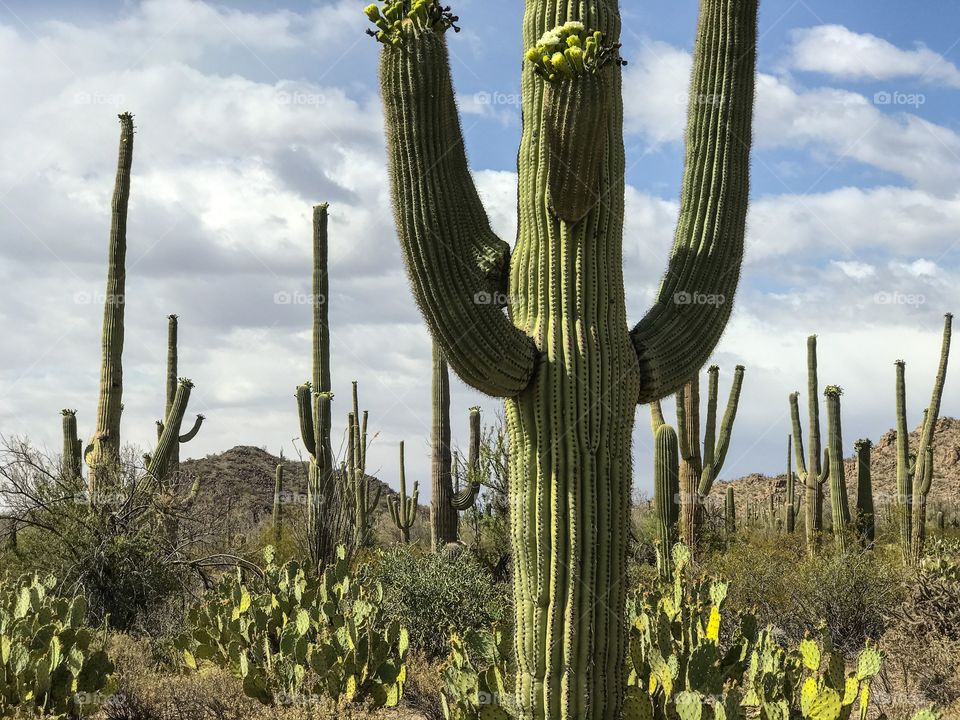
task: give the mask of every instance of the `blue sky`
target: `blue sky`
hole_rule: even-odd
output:
[[[143,2],[7,2],[0,4],[0,85],[9,111],[0,122],[0,328],[14,341],[0,369],[0,434],[24,434],[55,448],[60,407],[77,407],[82,431],[88,434],[95,408],[101,291],[119,110],[135,112],[138,126],[131,210],[125,434],[128,441],[146,446],[162,399],[164,317],[172,311],[182,315],[182,369],[197,382],[193,407],[210,419],[186,453],[200,455],[244,443],[295,454],[292,388],[309,375],[309,308],[296,300],[309,289],[309,207],[330,200],[335,391],[343,398],[355,378],[379,434],[369,457],[384,479],[393,481],[396,442],[406,438],[412,474],[426,476],[429,426],[429,342],[406,288],[390,217],[376,76],[376,45],[365,36],[361,0],[275,3],[150,0]],[[893,360],[907,358],[911,421],[916,423],[932,382],[943,312],[960,309],[960,112],[960,7],[947,3],[917,7],[890,0],[868,3],[786,2],[763,2],[748,256],[733,321],[716,354],[724,392],[735,363],[747,365],[742,410],[724,477],[782,469],[788,392],[804,385],[804,337],[821,334],[821,380],[844,386],[848,452],[856,436],[877,437],[893,424]],[[630,317],[640,318],[665,266],[676,214],[688,67],[698,5],[692,1],[632,0],[625,8],[628,217],[624,244]],[[472,167],[495,227],[507,240],[513,239],[522,3],[512,0],[462,0],[455,5],[465,31],[449,40]],[[635,442],[638,491],[650,488],[646,408],[639,408]],[[457,386],[454,401],[460,441],[466,430],[466,409],[479,402],[489,415],[498,405]],[[960,415],[960,394],[950,381],[943,411]]]

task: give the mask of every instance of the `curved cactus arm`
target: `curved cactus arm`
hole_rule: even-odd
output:
[[[709,0],[703,1],[694,53],[694,66],[688,117],[686,156],[679,217],[672,254],[654,306],[630,333],[640,362],[642,380],[640,402],[648,402],[676,391],[705,364],[724,331],[731,312],[742,263],[747,208],[754,97],[758,3],[754,0]]]
[[[180,424],[186,411],[193,384],[189,379],[180,379],[175,399],[162,434],[147,466],[147,475],[152,479],[159,482],[162,478],[174,444],[179,442],[178,434],[176,429]]]
[[[804,453],[802,423],[801,425],[799,406],[799,393],[795,392],[790,394],[789,398],[793,436],[794,440],[793,445],[798,477],[806,488],[807,484],[808,473]]]
[[[193,427],[186,433],[179,435],[179,443],[187,443],[194,439],[199,432],[202,425],[205,419],[205,415],[197,414]]]
[[[313,392],[312,383],[304,383],[296,388],[296,397],[301,435],[301,439],[308,454],[315,457],[317,452],[314,419]]]
[[[444,31],[450,24],[440,21],[424,27],[408,21],[396,30],[395,45],[384,43],[380,71],[394,214],[403,253],[414,295],[433,337],[457,375],[474,388],[494,396],[515,396],[529,384],[535,368],[536,352],[532,339],[513,325],[502,310],[509,265],[509,246],[494,234],[469,171],[452,82]]]
[[[947,370],[951,343],[953,314],[946,314],[944,322],[940,358],[930,403],[924,418],[924,423],[919,445],[917,449],[917,457],[925,462],[927,448],[931,447],[936,424],[939,416]],[[914,485],[926,475],[921,461],[914,470]]]
[[[717,370],[711,367],[710,400],[708,404],[707,435],[705,440],[704,467],[699,489],[700,496],[708,495],[716,478],[722,470],[728,450],[738,409],[745,369],[742,365],[737,365],[727,404],[720,426],[719,441],[715,444],[713,439],[716,429],[717,395]],[[709,410],[712,404],[712,419]]]
[[[655,435],[658,428],[666,423],[663,412],[662,405],[660,400],[656,400],[650,404],[651,420],[652,433]]]

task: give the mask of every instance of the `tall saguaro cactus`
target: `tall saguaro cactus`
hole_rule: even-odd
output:
[[[807,338],[808,394],[808,458],[804,458],[804,448],[799,406],[799,392],[794,392],[789,396],[794,441],[793,443],[798,477],[804,486],[805,526],[807,546],[811,551],[819,546],[822,538],[823,524],[823,486],[829,476],[829,449],[823,449],[824,457],[821,465],[821,437],[817,361],[817,339],[815,335]]]
[[[455,510],[462,512],[469,509],[475,505],[481,487],[480,466],[481,420],[480,407],[472,407],[469,411],[469,440],[468,455],[463,488],[452,497],[451,504]]]
[[[311,562],[316,568],[333,558],[338,539],[333,531],[334,523],[327,521],[334,511],[335,496],[333,458],[331,439],[331,393],[329,332],[328,225],[328,205],[324,203],[313,207],[312,326],[312,380],[297,387],[296,393],[302,442],[310,458],[307,488],[307,545]]]
[[[394,211],[411,286],[434,340],[452,369],[468,384],[488,394],[506,398],[510,448],[511,538],[514,550],[516,693],[520,720],[619,718],[623,696],[625,576],[631,490],[631,436],[637,403],[649,403],[677,391],[709,358],[729,319],[743,254],[755,71],[757,0],[702,0],[696,43],[680,216],[670,263],[653,309],[628,332],[622,265],[625,157],[623,141],[622,74],[617,54],[622,23],[617,0],[526,0],[523,25],[522,134],[519,155],[518,232],[514,251],[493,233],[469,171],[450,73],[446,32],[456,19],[435,0],[389,0],[366,8],[383,46],[380,70]]]
[[[832,528],[838,550],[841,554],[846,551],[847,531],[850,521],[850,516],[846,484],[842,434],[841,409],[842,388],[832,385],[825,388],[825,392],[828,421],[828,455],[825,459],[829,464]]]
[[[458,513],[453,501],[455,497],[451,470],[452,466],[450,412],[450,392],[448,366],[441,353],[440,347],[435,342],[433,348],[432,373],[431,483],[432,489],[430,512],[431,526],[431,542],[434,549],[458,541]]]
[[[924,414],[919,444],[911,454],[906,415],[905,362],[899,359],[896,364],[897,458],[897,481],[901,534],[901,543],[906,563],[917,564],[922,556],[926,533],[926,506],[933,475],[933,437],[939,415],[947,371],[952,335],[952,314],[946,314],[944,321],[940,358],[929,405]]]
[[[115,472],[119,465],[121,444],[120,430],[122,407],[122,357],[124,341],[125,273],[127,214],[130,190],[134,137],[133,115],[129,113],[119,114],[121,130],[115,185],[112,201],[112,215],[108,251],[108,270],[101,342],[102,353],[99,396],[95,431],[86,454],[88,469],[88,488],[91,499],[97,495],[99,480]]]
[[[700,447],[700,403],[699,376],[695,375],[676,395],[678,433],[681,459],[680,468],[680,536],[691,552],[695,552],[697,537],[703,522],[703,504],[722,468],[728,451],[739,402],[744,374],[744,366],[737,366],[724,415],[720,424],[719,439],[717,433],[719,369],[715,364],[708,369],[708,403],[702,455]]]
[[[371,494],[371,479],[366,472],[368,411],[364,410],[361,415],[359,410],[358,391],[358,384],[355,380],[352,384],[352,412],[348,415],[347,460],[344,475],[347,481],[348,489],[353,504],[354,516],[353,520],[354,534],[353,545],[357,548],[365,546],[370,542],[372,533],[373,510],[378,507],[383,487],[378,484],[372,497]]]

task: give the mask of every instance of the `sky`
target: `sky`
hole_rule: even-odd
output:
[[[353,379],[375,434],[367,469],[395,486],[397,442],[406,440],[408,477],[429,486],[430,340],[409,293],[391,217],[377,74],[377,45],[365,35],[364,0],[259,3],[164,0],[83,2],[0,1],[0,241],[0,433],[59,448],[60,408],[76,408],[82,435],[90,437],[96,406],[106,251],[119,126],[115,115],[130,110],[137,124],[128,234],[123,440],[147,448],[163,406],[166,315],[180,315],[180,371],[196,383],[190,407],[208,420],[183,456],[199,457],[243,443],[294,456],[300,451],[293,388],[310,376],[311,205],[330,202],[332,372],[336,446],[340,440]],[[720,365],[722,403],[736,364],[747,366],[739,416],[722,478],[782,470],[789,423],[787,394],[805,386],[805,337],[819,334],[821,383],[842,385],[846,450],[858,436],[876,439],[894,424],[894,360],[906,359],[909,423],[918,424],[934,379],[943,313],[960,308],[960,4],[767,0],[762,2],[747,256],[733,317],[712,361]],[[677,215],[688,80],[697,6],[692,0],[631,0],[623,4],[627,168],[627,213],[624,249],[629,317],[642,318],[665,268]],[[512,0],[457,0],[463,31],[448,41],[471,165],[495,230],[508,242],[514,239],[522,3]],[[489,419],[500,405],[453,381],[454,443],[466,446],[468,407],[479,404]],[[634,437],[636,493],[651,489],[651,442],[647,408],[639,407]],[[943,414],[960,415],[960,380],[948,379]]]

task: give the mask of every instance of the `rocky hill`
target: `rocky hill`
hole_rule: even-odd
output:
[[[934,477],[930,496],[931,504],[960,501],[960,420],[948,417],[938,419],[934,436]],[[896,432],[890,429],[874,445],[871,457],[871,468],[875,503],[880,504],[886,500],[893,500],[896,496]],[[747,502],[768,497],[772,487],[781,493],[786,487],[786,472],[777,476],[753,474],[727,482],[718,483],[715,492],[719,498],[729,484],[733,485],[738,498]],[[856,496],[855,460],[851,457],[845,460],[848,494],[852,506]],[[920,427],[911,432],[911,447],[915,448],[919,441]],[[845,445],[851,448],[854,438],[845,438]]]

